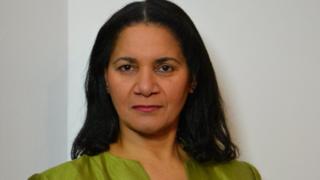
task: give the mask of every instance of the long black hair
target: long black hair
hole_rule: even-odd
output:
[[[238,152],[237,147],[233,144],[226,124],[222,101],[213,67],[202,39],[194,24],[187,14],[179,7],[173,3],[165,0],[148,0],[140,2],[134,2],[127,5],[114,14],[100,29],[91,53],[89,63],[85,84],[87,107],[86,119],[82,128],[78,134],[73,144],[71,155],[73,160],[82,155],[87,155],[92,156],[108,150],[110,144],[116,141],[119,133],[119,122],[117,113],[107,92],[104,76],[105,70],[108,65],[109,59],[116,41],[119,34],[124,28],[137,23],[152,23],[159,24],[169,29],[175,36],[179,42],[183,53],[186,59],[190,76],[190,81],[195,81],[197,84],[195,91],[189,95],[181,113],[177,133],[177,142],[180,143],[189,156],[200,162],[214,161],[218,162],[229,161],[237,158]]]

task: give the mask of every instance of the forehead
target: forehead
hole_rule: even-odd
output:
[[[114,50],[111,57],[120,56],[133,56],[136,58],[156,58],[160,56],[174,56],[178,58],[183,58],[182,52],[180,47],[179,42],[171,31],[166,27],[161,25],[155,24],[138,23],[127,27],[121,31],[115,44]]]

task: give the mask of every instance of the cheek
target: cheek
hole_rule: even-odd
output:
[[[184,104],[184,102],[189,92],[188,84],[187,79],[187,78],[183,79],[179,79],[173,82],[171,82],[167,84],[165,89],[168,100],[170,103],[180,105],[178,106],[183,106]]]
[[[119,86],[121,87],[122,88],[111,88],[109,92],[109,93],[111,97],[112,102],[117,113],[120,118],[126,117],[128,114],[128,94],[124,87]],[[118,86],[114,86],[114,87],[118,87]]]
[[[109,93],[111,97],[113,102],[115,105],[119,104],[123,104],[125,100],[127,95],[125,94],[127,94],[124,88],[125,87],[120,87],[122,88],[110,88],[110,89]]]
[[[122,108],[126,107],[126,101],[128,98],[129,93],[130,89],[130,84],[128,83],[126,83],[122,80],[115,77],[111,74],[109,74],[107,81],[108,81],[109,87],[109,93],[114,104],[117,110],[121,110],[119,109]]]

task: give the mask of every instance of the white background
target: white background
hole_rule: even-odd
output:
[[[320,2],[315,0],[268,0],[263,1],[245,0],[210,0],[187,1],[175,0],[193,19],[206,44],[211,56],[226,105],[228,120],[233,136],[241,151],[240,159],[245,160],[255,165],[265,180],[298,180],[302,179],[319,180],[318,166],[320,149],[320,121],[320,85],[319,81],[320,73]],[[98,30],[111,14],[130,1],[74,0],[63,1],[33,0],[26,1],[18,0],[0,0],[0,80],[1,84],[0,103],[1,124],[0,129],[0,163],[1,179],[25,179],[34,172],[38,172],[69,159],[70,148],[73,138],[83,123],[85,107],[83,83],[89,54]]]
[[[66,160],[67,142],[67,59],[67,6],[64,0],[57,0],[53,1],[45,0],[0,0],[0,180],[24,180],[33,173]]]

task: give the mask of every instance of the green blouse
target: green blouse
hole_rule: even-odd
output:
[[[84,155],[77,159],[62,164],[45,171],[39,174],[35,174],[28,179],[30,180],[94,180],[149,180],[150,179],[143,167],[138,161],[126,159],[113,155],[108,152],[104,152],[95,156],[88,156]],[[185,161],[185,167],[187,174],[189,180],[262,180],[257,170],[251,165],[245,162],[234,160],[227,163],[218,163],[220,164],[211,163],[201,164],[192,159]]]

